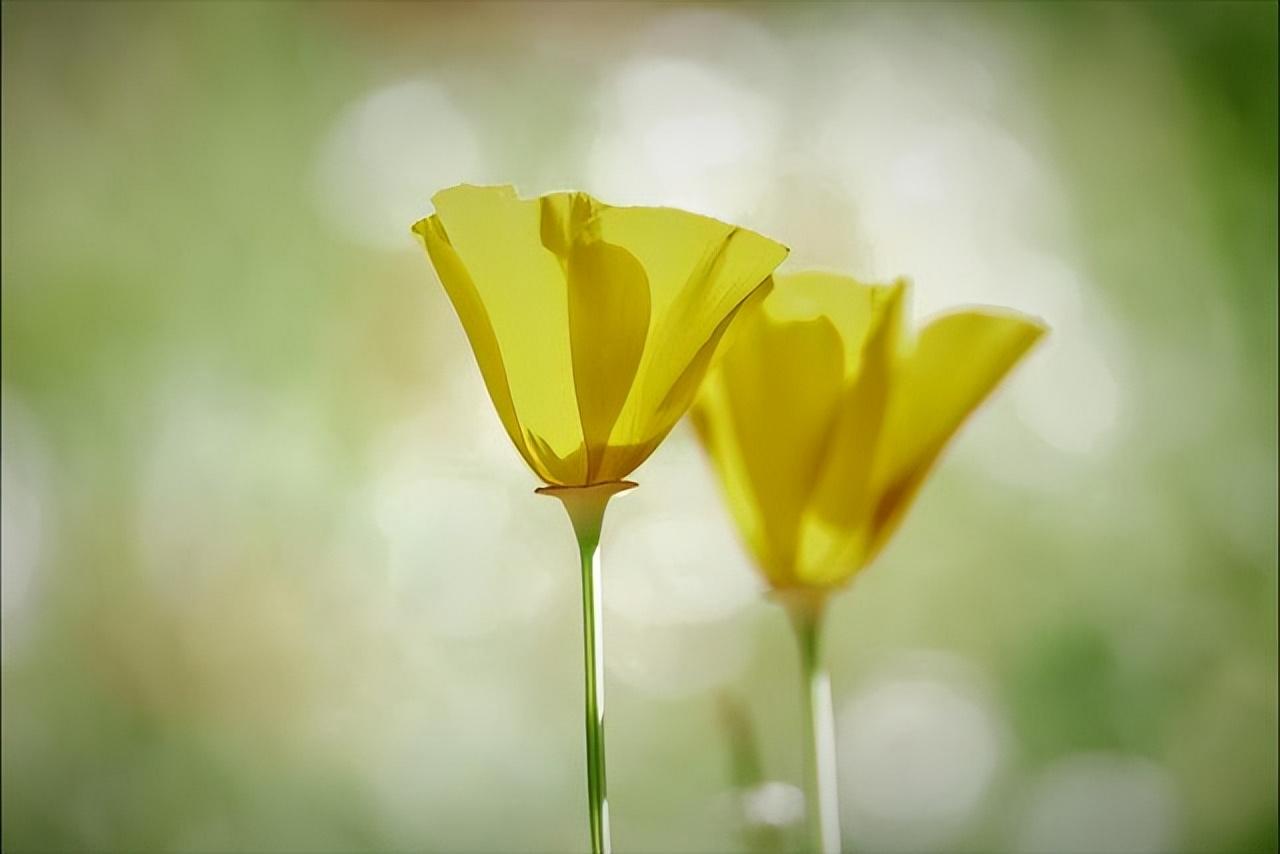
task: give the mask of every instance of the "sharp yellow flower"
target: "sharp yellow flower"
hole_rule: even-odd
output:
[[[563,501],[578,541],[582,576],[588,806],[592,852],[608,852],[611,846],[605,768],[600,532],[610,497],[635,485],[623,480],[651,454],[691,404],[726,329],[747,300],[765,288],[769,275],[788,253],[785,247],[758,234],[709,218],[669,208],[611,207],[583,193],[557,193],[530,200],[519,199],[512,188],[461,186],[442,191],[432,198],[437,213],[413,224],[466,330],[491,398],[508,435],[527,464],[548,486],[538,489]]]
[[[807,273],[775,277],[776,285],[756,310],[740,317],[722,359],[708,377],[694,413],[695,423],[723,482],[734,516],[770,585],[779,590],[827,590],[841,586],[872,561],[894,532],[937,458],[965,420],[1046,330],[1038,320],[1000,309],[967,309],[940,315],[913,337],[904,320],[906,282],[871,287],[836,274]]]
[[[608,206],[584,193],[557,193],[534,199],[519,199],[513,188],[460,185],[434,195],[435,213],[414,225],[466,331],[490,395],[511,441],[536,475],[552,486],[582,486],[623,480],[649,456],[691,404],[718,343],[733,315],[787,255],[786,247],[750,231],[706,217],[670,208]]]

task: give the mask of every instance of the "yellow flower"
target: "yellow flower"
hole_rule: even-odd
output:
[[[622,480],[649,456],[691,404],[718,343],[731,319],[788,253],[784,246],[747,230],[676,209],[608,206],[584,193],[555,193],[536,199],[519,199],[513,188],[460,185],[434,195],[435,214],[413,224],[466,330],[490,396],[512,442],[535,474],[552,486],[583,486]]]
[[[941,315],[913,336],[904,321],[905,281],[888,286],[865,286],[847,277],[818,273],[776,277],[776,286],[757,308],[739,317],[721,360],[707,378],[694,412],[695,423],[724,485],[734,516],[768,581],[775,589],[822,591],[842,585],[873,560],[895,530],[940,453],[963,422],[1047,329],[1040,321],[1000,309],[968,309]]]

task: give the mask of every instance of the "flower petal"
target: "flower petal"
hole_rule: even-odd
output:
[[[767,302],[765,309],[777,320],[798,320],[821,316],[828,317],[839,331],[842,344],[845,377],[850,378],[857,372],[871,323],[878,307],[887,299],[889,286],[863,284],[849,276],[817,271],[806,271],[773,277],[777,285],[774,297]]]
[[[707,343],[723,332],[725,321],[755,289],[759,288],[788,252],[784,246],[755,233],[698,215],[667,208],[605,208],[596,215],[602,239],[624,247],[638,259],[648,277],[652,318],[634,386],[616,423],[610,445],[618,447],[634,446],[627,463],[634,468],[672,427],[691,402],[698,382],[688,380],[687,370],[695,364]],[[682,385],[679,394],[672,395],[678,384]]]
[[[721,475],[733,512],[767,576],[776,587],[792,585],[801,519],[823,463],[823,453],[843,382],[842,342],[834,324],[824,316],[787,322],[775,320],[766,310],[757,309],[736,323],[733,341],[715,370],[708,376],[695,412],[695,422]]]
[[[891,439],[877,456],[872,485],[877,500],[872,515],[872,538],[867,559],[872,559],[893,532],[936,459],[959,427],[1048,329],[1041,321],[1011,312],[972,310],[945,315],[933,321],[922,331],[913,353],[899,367],[886,420],[886,435]]]
[[[414,224],[412,229],[423,244],[466,332],[486,386],[506,432],[520,454],[539,477],[545,479],[550,475],[530,451],[517,418],[499,346],[483,302],[467,270],[453,248],[437,216],[431,216]]]
[[[887,288],[867,287],[872,310],[856,373],[842,398],[827,448],[823,473],[815,491],[805,527],[797,570],[803,584],[825,586],[842,583],[859,568],[870,535],[866,523],[873,500],[871,481],[877,449],[886,435],[884,429],[892,379],[904,331],[905,280]]]
[[[539,197],[540,215],[540,238],[543,246],[557,256],[563,267],[567,267],[570,254],[576,242],[599,239],[598,229],[595,225],[594,217],[605,206],[586,193],[578,192],[562,192]]]
[[[641,358],[650,321],[650,302],[648,281],[642,266],[627,250],[600,240],[574,243],[568,252],[567,275],[569,297],[568,312],[576,396],[588,458],[587,482],[597,482],[614,425],[632,387]],[[629,471],[608,479],[622,479]]]
[[[613,444],[607,449],[602,467],[602,477],[618,479],[627,476],[649,457],[693,403],[716,356],[722,352],[721,342],[730,335],[738,317],[750,312],[770,291],[769,279],[765,284],[751,293],[723,319],[650,415],[653,422],[666,426],[661,431],[651,433],[640,442],[631,444]]]
[[[516,418],[525,432],[538,437],[538,443],[527,443],[530,454],[540,460],[534,471],[552,484],[585,484],[587,456],[578,452],[584,444],[572,374],[572,359],[568,322],[568,297],[564,273],[554,253],[543,244],[542,205],[538,199],[520,200],[511,187],[481,187],[462,185],[438,192],[433,198],[437,214],[488,315],[507,377]]]

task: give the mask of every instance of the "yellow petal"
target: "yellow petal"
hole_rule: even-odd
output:
[[[556,256],[543,243],[542,203],[538,199],[520,200],[511,187],[479,187],[464,185],[439,192],[432,199],[444,231],[466,270],[487,313],[505,369],[516,419],[525,435],[528,451],[539,460],[535,472],[552,484],[585,484],[587,463],[574,386],[568,318],[568,297],[564,272]],[[572,211],[571,199],[560,204]]]
[[[773,576],[771,568],[778,564],[766,535],[764,518],[745,464],[745,453],[739,444],[727,391],[717,369],[707,376],[690,411],[691,420],[719,478],[724,496],[742,537],[757,563],[767,576]]]
[[[863,284],[848,276],[818,271],[805,272],[775,276],[776,294],[764,307],[775,320],[797,320],[821,316],[830,319],[841,335],[845,377],[852,377],[857,371],[870,326],[877,309],[888,298],[889,286]]]
[[[596,217],[602,239],[626,248],[640,263],[648,278],[651,314],[646,342],[632,389],[615,424],[606,468],[612,476],[624,476],[640,464],[686,411],[708,362],[716,340],[722,335],[732,314],[755,289],[759,288],[788,251],[783,246],[760,235],[707,217],[667,208],[605,208]]]
[[[631,389],[642,356],[650,318],[649,286],[645,272],[635,257],[621,247],[600,240],[574,243],[568,251],[567,275],[569,296],[568,314],[573,360],[573,374],[588,462],[587,482],[597,482],[615,422]],[[631,472],[607,475],[603,480],[621,479]]]
[[[877,458],[873,481],[876,503],[872,516],[872,538],[866,558],[868,562],[886,543],[939,454],[957,430],[1047,329],[1039,320],[1009,312],[969,310],[937,318],[922,331],[914,351],[902,364],[896,377],[885,428],[888,439]]]
[[[750,492],[730,497],[732,503],[749,503],[759,521],[761,562],[772,582],[786,587],[794,576],[801,519],[821,471],[826,442],[834,418],[843,381],[842,343],[834,325],[825,317],[779,323],[757,311],[714,373],[726,403],[723,413],[738,457],[732,463],[742,469],[737,477]]]
[[[767,280],[762,286],[750,294],[723,319],[650,415],[652,421],[666,426],[659,432],[652,432],[646,439],[634,444],[614,444],[607,449],[602,467],[602,476],[619,479],[630,473],[652,453],[695,400],[715,359],[726,348],[721,345],[734,327],[738,317],[749,313],[769,293],[771,280]]]
[[[413,231],[421,240],[456,311],[467,335],[488,391],[507,434],[528,465],[544,480],[550,474],[530,451],[517,418],[499,345],[483,302],[466,268],[451,245],[436,215],[414,223]]]
[[[540,238],[543,246],[559,258],[563,267],[567,268],[571,252],[576,242],[599,239],[598,231],[593,220],[600,209],[607,207],[584,192],[550,194],[539,198],[540,214]]]
[[[870,535],[868,521],[873,504],[872,480],[873,464],[884,433],[891,384],[904,333],[904,307],[907,285],[901,280],[888,288],[865,288],[872,307],[853,380],[843,396],[826,451],[825,464],[813,496],[810,515],[806,519],[797,571],[799,579],[806,585],[827,586],[843,583],[861,565]]]

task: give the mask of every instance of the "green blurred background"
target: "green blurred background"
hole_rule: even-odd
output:
[[[3,3],[3,848],[8,851],[572,851],[586,846],[577,575],[569,527],[508,446],[450,305],[407,229],[437,189],[462,181],[516,183],[524,193],[581,187],[611,202],[672,202],[765,231],[793,247],[789,269],[821,264],[870,279],[912,275],[918,317],[952,304],[995,302],[1045,316],[1055,333],[963,433],[888,552],[833,608],[830,634],[846,846],[853,851],[1275,851],[1277,844],[1277,5],[1041,5],[101,3]],[[614,508],[605,540],[611,806],[619,851],[791,849],[800,844],[800,713],[794,650],[782,612],[764,601],[691,432],[683,425],[636,475],[643,487]]]

